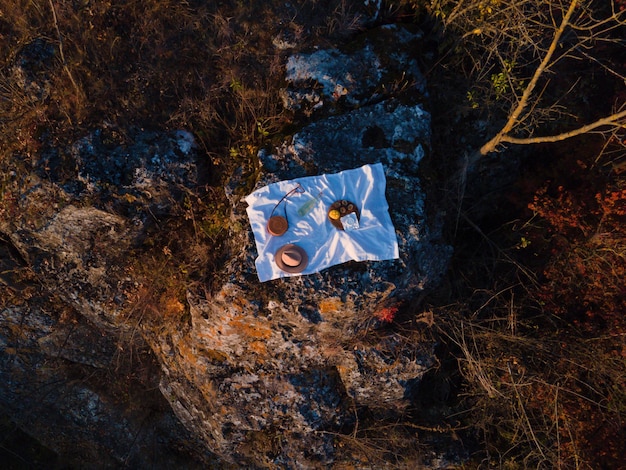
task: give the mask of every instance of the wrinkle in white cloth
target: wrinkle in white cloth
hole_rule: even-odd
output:
[[[248,215],[255,239],[258,255],[255,261],[258,275],[261,282],[284,277],[311,274],[332,266],[350,261],[381,260],[395,259],[399,257],[397,238],[389,213],[385,196],[386,180],[382,164],[378,163],[340,172],[277,182],[258,189],[246,197]],[[339,200],[346,200],[355,204],[360,211],[359,228],[351,231],[339,230],[332,225],[327,216],[330,205]],[[274,254],[280,247],[290,243],[297,245],[307,252],[309,259],[307,267],[301,273],[288,273],[281,270],[274,261]],[[274,215],[286,216],[289,224],[287,232],[280,236],[273,236],[267,231],[266,224],[274,209]],[[313,210],[303,216],[298,215],[298,209],[309,200],[316,197],[320,198]],[[299,184],[305,192],[293,194],[276,207],[281,198]]]

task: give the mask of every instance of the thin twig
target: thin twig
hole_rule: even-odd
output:
[[[526,421],[530,434],[542,457],[546,460],[546,457],[535,435],[531,424],[527,414],[522,400],[516,385],[514,376],[513,375],[509,364],[507,364],[507,368],[509,372],[511,378],[511,382],[524,418]]]
[[[56,11],[53,0],[49,0],[49,4],[52,11],[53,19],[55,28],[57,33],[59,44],[59,52],[63,66],[79,98],[82,94],[81,91],[74,78],[68,66],[65,58],[63,44],[63,40],[58,23]]]
[[[554,406],[555,420],[556,437],[557,443],[557,460],[558,468],[561,469],[561,463],[560,450],[561,446],[560,442],[559,419],[558,399],[559,387],[558,383],[556,386]]]

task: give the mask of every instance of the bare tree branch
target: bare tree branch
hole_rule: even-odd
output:
[[[480,154],[485,155],[496,150],[497,146],[502,142],[504,137],[519,123],[519,116],[527,105],[539,79],[542,75],[549,64],[556,49],[563,33],[568,25],[579,0],[572,0],[568,9],[555,33],[551,43],[543,59],[535,71],[521,98],[511,113],[503,128],[489,141],[480,148]]]
[[[595,20],[590,15],[584,19],[582,17],[574,18],[574,12],[580,5],[580,0],[571,0],[568,8],[557,27],[551,10],[551,15],[555,30],[553,38],[540,63],[535,70],[531,79],[520,98],[512,109],[502,129],[492,138],[480,148],[476,155],[478,157],[496,151],[502,143],[521,144],[530,144],[561,141],[579,135],[591,132],[602,127],[624,128],[626,124],[623,122],[626,115],[626,110],[622,110],[596,121],[573,130],[550,136],[530,137],[515,137],[509,134],[514,130],[519,130],[522,124],[530,120],[540,99],[532,96],[539,80],[556,62],[563,58],[571,56],[574,51],[589,59],[597,60],[581,49],[592,47],[592,43],[602,39],[602,35],[625,25],[622,15],[613,9],[613,14],[608,18]],[[576,38],[576,43],[568,47],[555,58],[555,53],[560,44],[562,36],[568,27],[577,32],[585,32],[588,34]],[[614,74],[620,77],[615,71],[608,69]],[[524,112],[530,105],[531,111]]]
[[[500,142],[503,142],[517,144],[530,144],[554,142],[565,140],[569,138],[591,132],[600,127],[607,126],[613,126],[626,127],[626,122],[620,124],[620,119],[626,118],[626,109],[610,116],[600,119],[594,122],[576,129],[566,132],[551,136],[546,136],[522,138],[513,137],[506,135],[502,136]]]

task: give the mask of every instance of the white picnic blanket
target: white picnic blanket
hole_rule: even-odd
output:
[[[259,279],[263,282],[282,277],[311,274],[332,266],[352,260],[357,261],[394,259],[399,257],[396,233],[390,218],[385,193],[386,181],[382,164],[378,163],[340,172],[277,182],[258,189],[246,197],[248,215],[255,239],[258,255],[255,262]],[[280,247],[290,243],[298,245],[308,253],[309,265],[300,273],[288,273],[281,270],[274,261],[274,254]],[[358,207],[360,214],[358,228],[351,230],[339,230],[332,225],[327,216],[330,205],[339,200],[348,200]],[[286,216],[289,224],[287,232],[280,236],[273,236],[267,231],[266,224],[274,209],[274,215]],[[299,208],[316,196],[319,200],[308,214],[302,216],[297,213]],[[276,207],[283,196],[293,190],[299,184],[305,192],[293,194]]]

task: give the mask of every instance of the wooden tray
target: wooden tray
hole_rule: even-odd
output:
[[[341,221],[341,217],[351,213],[355,213],[358,221],[360,218],[360,213],[358,207],[353,202],[345,200],[338,200],[333,203],[328,210],[327,215],[329,220],[333,226],[340,230],[345,230]],[[331,213],[336,214],[332,211],[339,211],[339,217],[335,218],[331,217]]]

